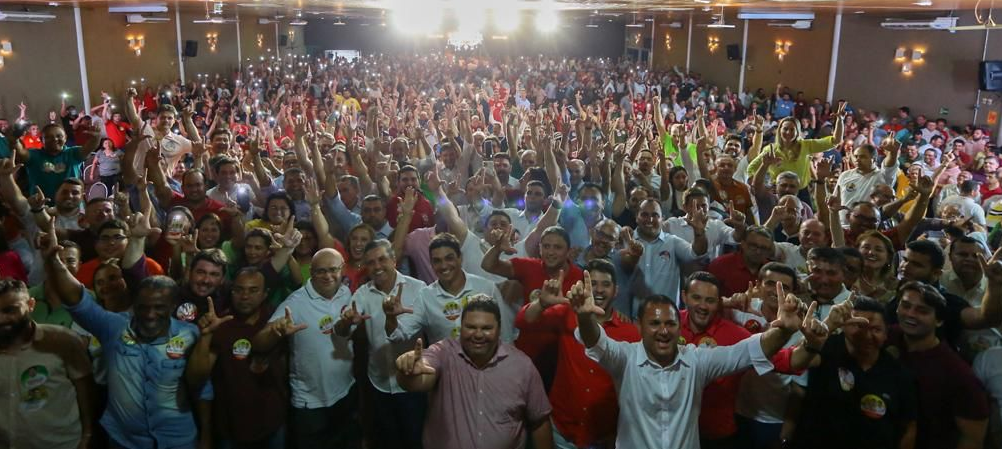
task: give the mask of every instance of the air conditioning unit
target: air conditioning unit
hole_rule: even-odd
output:
[[[108,13],[164,13],[168,11],[168,9],[165,3],[152,3],[148,4],[139,4],[116,6],[108,6]]]
[[[739,11],[737,18],[740,20],[812,20],[815,18],[815,14],[809,11],[791,12],[772,11],[764,10],[749,10],[743,9]]]
[[[948,31],[956,26],[958,19],[957,17],[939,17],[932,20],[913,20],[887,19],[881,23],[881,28],[896,30],[946,30]]]
[[[234,18],[227,18],[211,17],[213,18],[199,19],[192,20],[192,23],[199,24],[216,24],[231,23],[235,23],[238,21]]]
[[[128,14],[126,17],[127,23],[131,24],[150,23],[160,23],[169,22],[170,18],[166,17],[152,16],[145,16],[141,14]]]
[[[771,22],[767,24],[770,27],[780,27],[791,28],[800,30],[804,30],[811,29],[812,25],[812,20],[797,20],[792,22]]]
[[[15,22],[43,23],[56,18],[54,14],[20,11],[0,11],[0,21]]]
[[[258,18],[258,23],[263,25],[268,24],[278,23],[279,21],[274,19],[266,18]]]

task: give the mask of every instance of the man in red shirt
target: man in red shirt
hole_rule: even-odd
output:
[[[128,134],[131,130],[131,124],[122,120],[123,117],[121,112],[114,112],[110,121],[105,122],[105,128],[108,138],[113,142],[115,149],[121,149],[126,145],[128,138]]]
[[[481,266],[487,272],[510,279],[519,281],[523,287],[524,297],[528,299],[540,294],[539,290],[544,287],[544,283],[551,280],[558,280],[562,292],[568,291],[578,281],[583,280],[583,270],[569,262],[570,237],[566,230],[558,226],[552,226],[543,231],[540,241],[540,258],[523,258],[517,257],[506,261],[500,259],[501,253],[515,254],[511,244],[511,234],[513,229],[510,225],[506,231],[496,230],[491,233],[500,235],[503,231],[503,236],[492,235],[493,245],[484,256]],[[550,387],[556,367],[556,344],[561,334],[550,329],[528,326],[523,328],[515,342],[515,346],[531,358],[539,371],[548,392]]]
[[[717,277],[707,272],[694,272],[682,286],[682,297],[687,309],[680,312],[680,343],[697,345],[703,347],[731,346],[751,336],[747,330],[728,319],[723,318],[721,312],[721,284]],[[700,444],[703,448],[732,447],[736,445],[737,426],[734,419],[736,398],[744,371],[715,379],[705,387],[702,393],[701,410],[699,418]]]
[[[772,234],[768,229],[761,226],[751,226],[746,231],[746,235],[740,245],[739,251],[723,255],[713,260],[707,267],[707,271],[723,281],[721,295],[727,297],[746,290],[750,282],[756,281],[758,270],[775,256],[775,245]]]
[[[389,199],[387,206],[387,214],[386,218],[391,227],[396,228],[398,216],[402,213],[401,206],[405,192],[409,189],[420,189],[418,170],[414,166],[408,165],[401,167],[398,174],[397,189],[396,195]],[[410,227],[406,232],[408,233],[417,229],[435,226],[434,215],[435,217],[435,211],[430,202],[424,195],[419,194],[414,207],[413,216]]]
[[[553,408],[552,418],[554,422],[554,440],[557,447],[613,447],[615,440],[618,407],[616,391],[611,378],[596,362],[586,356],[583,345],[575,338],[574,331],[577,327],[577,318],[567,299],[559,281],[550,279],[534,300],[525,306],[517,316],[515,326],[521,330],[530,326],[554,329],[559,334],[555,378],[548,397]],[[607,259],[594,259],[588,265],[588,272],[596,305],[607,312],[600,319],[600,324],[609,337],[618,341],[635,342],[641,340],[637,327],[621,314],[613,311],[611,305],[616,295],[616,269]]]

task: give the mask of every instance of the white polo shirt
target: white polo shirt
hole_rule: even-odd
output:
[[[293,407],[311,409],[329,407],[347,395],[355,381],[352,373],[353,357],[352,343],[349,338],[337,336],[334,332],[334,325],[338,320],[343,309],[350,306],[351,296],[350,289],[343,284],[332,298],[325,298],[314,289],[310,281],[305,286],[293,292],[275,311],[268,321],[272,322],[284,318],[286,306],[290,309],[294,323],[309,326],[289,337],[291,350],[290,373],[291,400]]]
[[[495,283],[474,274],[466,273],[466,283],[456,296],[444,290],[439,281],[425,287],[419,292],[419,299],[412,314],[403,314],[398,317],[398,328],[388,337],[392,341],[406,341],[420,335],[423,331],[428,339],[428,345],[448,338],[457,338],[461,327],[460,316],[470,297],[477,294],[486,294],[496,301],[501,310],[501,318],[500,335],[503,343],[513,343],[514,319],[518,311],[516,307],[504,302],[502,296]]]
[[[417,335],[398,341],[390,341],[385,331],[385,315],[382,308],[382,304],[386,297],[396,293],[397,285],[403,285],[401,297],[402,306],[417,310],[420,291],[427,286],[424,282],[396,271],[396,284],[387,292],[381,292],[371,280],[358,288],[352,297],[359,312],[371,316],[365,327],[368,339],[369,357],[367,372],[370,380],[376,389],[385,393],[400,393],[407,392],[396,382],[396,358],[401,354],[414,349]]]

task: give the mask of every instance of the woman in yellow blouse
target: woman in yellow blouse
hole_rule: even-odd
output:
[[[837,112],[832,136],[819,139],[802,139],[798,121],[795,117],[785,117],[779,121],[776,141],[761,151],[757,157],[750,162],[746,170],[750,178],[763,162],[763,154],[770,153],[777,155],[781,160],[780,164],[769,167],[770,179],[775,179],[778,174],[787,171],[792,171],[800,177],[801,189],[807,188],[811,180],[810,161],[812,154],[826,151],[834,147],[836,142],[841,142],[843,138],[845,113],[845,103],[840,103]]]

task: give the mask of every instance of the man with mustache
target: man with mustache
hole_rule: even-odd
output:
[[[193,323],[197,322],[208,310],[208,297],[212,298],[215,305],[215,313],[220,314],[229,308],[229,290],[222,288],[226,279],[225,275],[228,262],[225,255],[221,250],[213,248],[197,252],[189,264],[187,280],[183,283],[174,314],[177,319]]]
[[[0,446],[39,449],[72,449],[89,445],[96,408],[91,367],[84,347],[75,333],[61,326],[36,323],[30,316],[36,301],[29,296],[27,286],[19,280],[0,279],[0,386]]]

